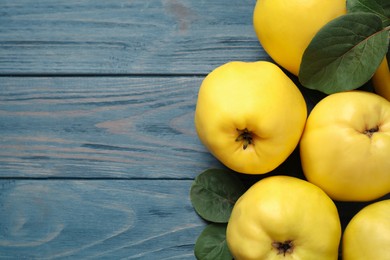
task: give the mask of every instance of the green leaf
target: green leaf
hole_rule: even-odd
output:
[[[383,28],[381,19],[376,15],[369,13],[360,12],[347,14],[339,17],[326,24],[315,36],[303,54],[299,75],[299,79],[302,85],[308,88],[318,90],[327,94],[343,91],[355,89],[366,83],[372,76],[380,64],[386,54],[388,47],[389,28]]]
[[[357,12],[366,12],[375,14],[380,17],[383,23],[384,28],[385,27],[390,25],[390,1],[388,0],[348,0],[347,3],[347,11],[348,13]]]
[[[228,248],[226,241],[226,230],[227,224],[219,224],[213,223],[206,226],[206,227],[196,241],[194,250],[196,258],[199,260],[232,260],[233,258]]]
[[[203,218],[208,221],[219,223],[227,223],[229,219],[232,209],[236,201],[245,191],[245,187],[241,180],[230,171],[221,169],[208,169],[196,177],[191,187],[190,194],[190,198],[195,211]]]

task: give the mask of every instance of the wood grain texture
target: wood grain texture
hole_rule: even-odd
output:
[[[197,174],[209,168],[222,168],[221,164],[205,149],[196,136],[193,119],[198,89],[205,75],[218,66],[232,60],[253,61],[270,59],[259,43],[253,29],[252,15],[256,0],[227,1],[223,0],[16,0],[0,0],[0,259],[195,259],[193,251],[194,243],[206,224],[195,212],[189,200],[190,185]],[[286,174],[303,178],[297,150],[271,174]],[[337,203],[344,226],[365,203]],[[301,89],[310,109],[324,96],[307,89]],[[258,176],[241,176],[248,185],[257,180]]]
[[[49,78],[39,77],[1,77],[0,82],[0,155],[0,177],[24,177],[97,178],[162,178],[185,179],[193,178],[208,167],[217,167],[221,165],[206,150],[197,138],[193,122],[197,93],[203,77],[54,77]]]
[[[95,74],[203,74],[228,61],[235,60],[243,60],[248,61],[269,59],[259,43],[253,29],[252,17],[255,0],[226,1],[222,0],[193,1],[187,0],[115,0],[111,1],[97,0],[63,0],[54,2],[49,0],[1,0],[0,5],[0,74]]]
[[[188,197],[191,181],[138,180],[126,181],[75,181],[53,180],[49,181],[29,180],[0,180],[0,259],[194,259],[192,250],[197,237],[203,229],[204,222],[194,213]]]

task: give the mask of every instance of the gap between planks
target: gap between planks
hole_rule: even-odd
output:
[[[141,181],[150,180],[152,181],[156,180],[179,181],[191,181],[195,179],[193,178],[178,178],[160,177],[150,178],[134,177],[124,178],[120,177],[116,178],[108,177],[90,177],[92,178],[84,177],[32,177],[10,177],[4,176],[6,177],[0,177],[0,180],[38,180],[36,181],[43,180],[62,180],[71,181],[75,180],[98,181],[106,180],[113,181]]]
[[[74,78],[85,77],[143,77],[148,78],[171,77],[199,77],[204,78],[208,74],[190,73],[134,73],[75,73],[19,73],[13,73],[11,74],[0,74],[0,78],[11,77],[33,77],[37,78],[42,77],[42,78],[51,77],[65,77],[69,78],[74,77]]]

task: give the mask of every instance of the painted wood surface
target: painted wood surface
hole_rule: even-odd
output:
[[[195,259],[193,249],[196,239],[206,224],[194,211],[189,200],[189,191],[193,178],[203,170],[221,165],[202,146],[196,136],[193,125],[193,116],[198,88],[203,77],[216,66],[231,60],[246,60],[269,59],[255,37],[251,23],[251,14],[255,1],[180,1],[172,0],[60,1],[49,1],[5,0],[0,2],[0,259]]]
[[[193,123],[194,112],[197,93],[202,77],[25,77],[0,77],[0,104],[0,151],[1,177],[113,178],[158,178],[191,179],[204,169],[220,165],[206,150],[197,138]]]
[[[197,235],[202,231],[204,224],[200,218],[194,214],[187,194],[192,181],[144,180],[119,180],[114,181],[100,180],[45,180],[0,180],[0,259],[194,259],[192,250]]]
[[[195,259],[193,252],[195,240],[206,224],[194,211],[189,200],[189,192],[192,181],[203,170],[214,167],[221,168],[221,164],[207,152],[197,138],[193,124],[193,116],[198,88],[205,75],[218,66],[230,60],[270,60],[258,42],[252,27],[252,16],[255,0],[228,1],[224,0],[59,0],[0,0],[0,259]],[[270,174],[287,174],[302,177],[298,155],[295,151],[287,161]],[[338,203],[344,225],[364,203]],[[310,110],[322,95],[306,89],[302,89]],[[256,180],[248,176],[242,178],[249,183]]]
[[[41,0],[1,0],[0,5],[0,74],[37,74],[41,73],[80,74],[94,74],[98,73],[117,74],[199,74],[208,72],[216,66],[231,60],[248,60],[269,59],[260,46],[255,35],[252,24],[252,16],[255,0],[228,1],[222,0],[111,0],[76,0],[61,1]]]

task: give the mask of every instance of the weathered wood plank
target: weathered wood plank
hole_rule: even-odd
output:
[[[193,121],[197,92],[203,77],[78,77],[55,77],[47,78],[1,77],[0,82],[0,177],[17,177],[114,178],[191,178],[207,168],[221,165],[205,149],[198,139],[194,128]]]
[[[84,259],[88,258],[109,259],[195,259],[193,252],[194,243],[206,224],[195,212],[189,200],[189,192],[192,181],[188,180],[72,180],[0,180],[0,259]],[[370,202],[364,203],[338,203],[341,218],[344,228],[352,216]],[[390,199],[388,194],[384,199]]]
[[[88,258],[115,259],[194,259],[193,247],[197,237],[203,229],[205,224],[193,210],[188,197],[191,181],[138,180],[126,181],[112,181],[26,180],[0,180],[0,259],[84,259]]]
[[[225,1],[221,0],[204,1],[154,0],[118,0],[112,1],[96,0],[65,0],[58,1],[42,0],[33,1],[25,0],[1,0],[0,5],[0,74],[78,73],[161,74],[204,74],[219,65],[231,60],[248,60],[269,59],[256,38],[252,24],[252,15],[256,0]]]

